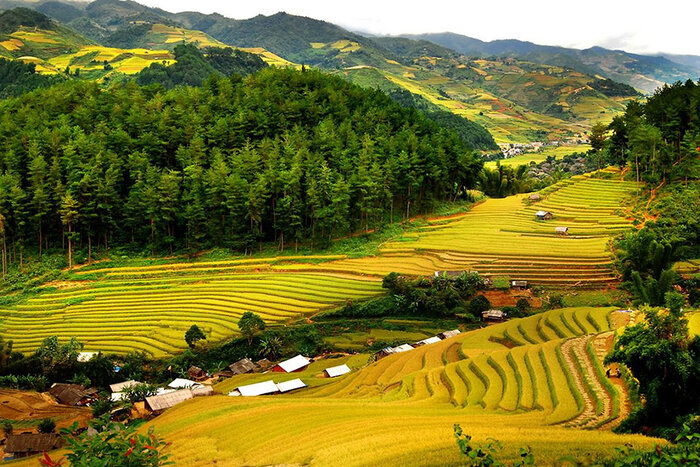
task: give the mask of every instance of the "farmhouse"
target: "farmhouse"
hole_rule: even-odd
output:
[[[445,339],[450,338],[456,336],[461,333],[458,329],[456,329],[449,331],[445,331],[437,335],[440,339]]]
[[[233,391],[229,393],[229,396],[243,396],[248,397],[253,396],[257,396],[279,392],[279,387],[271,380],[267,381],[248,385],[238,387]]]
[[[434,336],[419,341],[413,344],[413,347],[419,347],[419,346],[431,344],[436,343],[441,341],[440,337],[436,336]]]
[[[82,385],[63,383],[54,383],[48,391],[58,402],[60,404],[75,406],[83,406],[89,404],[97,398],[97,390],[93,388],[87,389]]]
[[[395,354],[396,353],[400,353],[412,350],[415,348],[409,344],[403,344],[399,346],[393,348]]]
[[[257,368],[254,362],[247,358],[244,358],[228,366],[233,375],[244,374],[253,372]]]
[[[135,386],[143,383],[133,380],[128,380],[130,381],[125,381],[120,383],[116,383],[109,386],[112,393],[118,393],[122,392],[132,386]]]
[[[331,378],[340,376],[348,373],[352,370],[345,364],[337,366],[328,368],[324,370],[327,376]]]
[[[434,274],[435,277],[440,277],[442,276],[450,278],[456,278],[462,275],[465,271],[463,270],[446,270],[444,271],[435,271]]]
[[[311,362],[309,359],[301,355],[297,355],[297,356],[279,363],[272,368],[272,372],[284,372],[288,373],[301,371],[308,366]]]
[[[186,400],[192,399],[194,397],[193,392],[189,389],[181,389],[179,390],[159,395],[147,397],[145,403],[146,408],[152,412],[157,414]]]
[[[538,193],[533,193],[529,195],[528,198],[531,201],[537,201],[541,200],[542,196]]]
[[[41,433],[37,434],[33,433],[23,433],[19,434],[11,434],[7,436],[4,448],[5,455],[14,459],[23,458],[62,447],[64,443],[60,435],[55,433]]]
[[[525,280],[513,280],[510,284],[512,288],[525,289],[529,288],[528,287],[528,282]]]
[[[562,235],[568,235],[568,232],[569,228],[564,226],[558,226],[560,227],[555,227],[555,233]]]
[[[187,374],[189,378],[195,381],[201,381],[207,378],[207,372],[201,368],[193,365],[187,370]]]
[[[212,386],[207,385],[203,385],[203,386],[195,388],[191,390],[193,397],[197,397],[208,396],[214,395],[214,390]]]
[[[255,362],[255,365],[259,371],[264,372],[266,371],[273,366],[273,362],[272,362],[266,358],[264,358]]]
[[[551,212],[547,211],[540,210],[535,213],[536,218],[539,220],[549,220],[554,218],[554,216]]]
[[[392,354],[395,353],[393,347],[385,347],[375,354],[376,359],[380,359],[387,356]]]
[[[195,381],[187,379],[181,378],[177,378],[167,385],[169,387],[175,389],[181,389],[188,388],[199,387],[202,385]]]
[[[303,388],[308,386],[300,379],[299,378],[279,383],[277,385],[279,392],[284,393]]]
[[[491,310],[483,311],[482,316],[483,320],[488,321],[503,321],[507,318],[507,314],[501,310],[493,309],[489,309]]]

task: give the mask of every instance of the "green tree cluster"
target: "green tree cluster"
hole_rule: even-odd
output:
[[[88,261],[95,246],[123,245],[162,251],[220,246],[249,252],[261,242],[275,242],[281,250],[304,239],[316,246],[360,228],[371,229],[400,216],[408,217],[431,208],[435,202],[458,198],[465,188],[473,187],[482,164],[452,131],[441,129],[418,112],[400,107],[379,91],[363,89],[321,72],[267,69],[243,79],[211,76],[202,87],[180,87],[167,91],[159,86],[141,87],[129,82],[104,91],[98,84],[74,81],[0,102],[0,212],[4,219],[4,249],[9,263],[20,264],[25,246],[34,250],[65,247],[70,258],[73,248],[87,250]]]

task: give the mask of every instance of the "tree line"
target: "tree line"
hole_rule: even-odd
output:
[[[438,201],[458,198],[465,190],[474,186],[482,164],[453,131],[442,129],[418,111],[401,107],[380,91],[363,89],[337,78],[314,71],[267,69],[246,78],[210,76],[201,87],[178,87],[169,91],[159,84],[143,87],[129,81],[104,90],[96,83],[71,81],[0,102],[0,231],[5,262],[21,262],[25,247],[41,253],[49,248],[85,246],[89,257],[94,246],[132,245],[161,251],[221,246],[248,253],[261,242],[276,242],[281,250],[301,241],[323,246],[335,237],[428,210]]]

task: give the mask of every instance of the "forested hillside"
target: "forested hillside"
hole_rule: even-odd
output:
[[[359,228],[371,228],[394,216],[409,216],[429,208],[437,201],[455,198],[474,184],[481,165],[455,133],[440,128],[417,111],[401,107],[380,91],[366,90],[320,72],[268,69],[244,79],[210,77],[201,88],[177,88],[168,92],[158,85],[144,88],[131,83],[104,90],[92,82],[70,82],[0,103],[0,211],[4,216],[4,232],[11,259],[16,259],[25,247],[39,250],[63,244],[62,233],[73,243],[111,245],[135,244],[164,250],[183,247],[195,249],[217,245],[248,251],[260,241],[276,241],[281,248],[303,238],[320,244]]]

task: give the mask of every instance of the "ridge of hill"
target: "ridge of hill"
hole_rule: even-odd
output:
[[[700,75],[700,57],[667,55],[655,56],[635,54],[619,50],[611,50],[600,47],[593,47],[581,50],[563,47],[539,45],[531,42],[516,40],[496,40],[488,42],[455,33],[446,33],[410,34],[400,36],[414,39],[429,41],[454,50],[465,55],[482,57],[487,56],[509,57],[541,63],[573,68],[592,75],[598,74],[649,92],[664,84],[686,79],[697,80]]]
[[[108,46],[132,48],[148,47],[169,50],[182,38],[201,43],[217,42],[246,49],[260,47],[283,59],[273,61],[278,64],[284,60],[316,66],[340,75],[362,86],[376,87],[389,92],[405,90],[426,99],[439,109],[455,113],[487,128],[499,143],[580,137],[597,120],[607,121],[623,109],[624,100],[608,96],[589,85],[597,78],[563,67],[545,66],[523,61],[490,60],[476,63],[447,48],[425,41],[416,41],[404,38],[368,38],[324,21],[282,13],[241,20],[230,19],[218,14],[208,15],[194,12],[172,13],[144,6],[132,1],[98,0],[86,6],[81,17],[75,17],[76,7],[62,16],[72,20],[67,24]],[[57,9],[54,1],[50,8]]]

